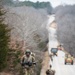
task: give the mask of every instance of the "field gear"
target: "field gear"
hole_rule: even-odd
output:
[[[25,64],[30,62],[32,62],[30,63],[35,62],[35,58],[32,56],[31,55],[28,57],[25,55],[24,55],[21,60],[23,60],[21,61]]]
[[[27,65],[24,65],[24,71],[25,75],[35,75],[34,68],[33,64],[34,66],[34,64],[29,62],[29,65],[27,62]]]
[[[31,52],[31,54],[34,58],[35,57],[35,53]]]

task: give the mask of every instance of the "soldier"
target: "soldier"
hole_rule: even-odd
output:
[[[51,68],[52,66],[50,64],[50,69],[47,69],[46,74],[47,75],[55,75],[55,70],[52,70]]]
[[[26,65],[30,67],[31,66],[34,64],[35,64],[35,57],[32,55],[30,50],[28,49],[24,52],[26,53],[22,56],[21,61],[22,66],[25,66]]]

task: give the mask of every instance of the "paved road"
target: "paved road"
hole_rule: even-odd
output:
[[[49,50],[47,51],[47,52],[45,52],[44,56],[43,55],[44,58],[42,63],[42,69],[41,69],[41,72],[40,75],[46,75],[46,70],[49,69],[50,67],[49,67],[49,60],[50,60],[49,53],[48,51],[51,51]],[[56,18],[49,16],[49,20],[46,28],[48,29],[49,32],[49,40],[51,40],[51,37],[50,36],[54,37],[54,35],[53,34],[55,34],[56,33],[56,30],[52,28],[50,28],[50,23],[53,22],[53,21]],[[52,33],[52,35],[50,35],[50,33]],[[50,45],[50,42],[49,42]],[[53,15],[52,15],[53,16]],[[52,26],[53,27],[53,26]],[[52,30],[51,29],[52,29]],[[52,32],[51,32],[52,31]]]
[[[50,64],[52,64],[52,70],[53,68],[56,72],[56,74],[54,75],[75,75],[75,64],[73,65],[69,64],[65,65],[64,62],[64,57],[65,53],[62,51],[58,51],[58,56],[56,57],[57,56],[53,57],[53,62],[50,61]]]
[[[53,57],[53,62],[49,61],[51,62],[48,64],[52,64],[52,70],[53,68],[56,72],[56,74],[54,75],[75,75],[75,63],[74,65],[70,65],[70,64],[65,65],[64,62],[65,53],[64,52],[59,50],[58,52],[58,56],[56,57],[57,56]],[[50,28],[49,33],[50,31],[49,39],[50,37],[49,42],[49,50],[48,48],[49,52],[50,54],[50,49],[54,47],[57,47],[58,44],[56,36],[56,30],[52,28]]]

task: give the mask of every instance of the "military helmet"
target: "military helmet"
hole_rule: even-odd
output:
[[[26,55],[28,53],[31,54],[31,52],[28,48],[25,52]]]

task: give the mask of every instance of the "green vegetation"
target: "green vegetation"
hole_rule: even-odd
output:
[[[32,6],[35,8],[42,8],[51,7],[49,2],[41,2],[37,1],[36,3],[29,1],[24,1],[26,2],[22,2],[18,3],[21,5]]]
[[[52,10],[52,7],[50,3],[51,2],[40,2],[38,1],[34,3],[35,2],[27,1],[23,1],[25,2],[20,2],[15,5],[16,6],[21,6],[26,5],[24,6],[29,6],[33,7],[37,9],[43,8],[47,8],[46,9],[48,12],[49,14]]]
[[[7,63],[7,60],[8,48],[9,50],[8,46],[10,35],[9,33],[10,31],[7,25],[3,23],[3,19],[4,20],[2,16],[6,13],[0,8],[0,72],[4,67],[5,69],[5,67]]]
[[[7,64],[8,66],[7,66],[7,71],[9,71],[9,72],[12,71],[16,75],[16,73],[17,73],[21,75],[20,73],[22,73],[22,70],[23,70],[20,63],[20,59],[22,54],[21,50],[18,49],[10,49],[8,54],[8,64]],[[10,57],[12,57],[10,58]],[[10,71],[9,70],[10,70]]]
[[[21,55],[21,51],[16,51],[15,56],[15,60],[13,62],[15,68],[20,62],[20,60],[19,56]]]
[[[44,8],[46,9],[48,13],[51,13],[52,9],[52,7],[50,3],[51,2],[41,2],[37,1],[37,2],[26,1],[22,2],[9,0],[3,0],[3,4],[5,5],[9,5],[17,7],[20,6],[24,6],[25,5],[26,6],[33,7],[37,9]]]
[[[13,3],[13,1],[11,0],[1,0],[1,3],[4,5],[12,5]]]

